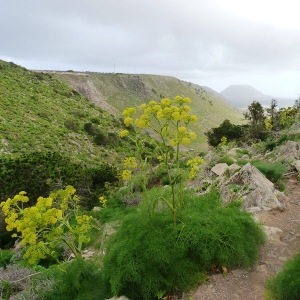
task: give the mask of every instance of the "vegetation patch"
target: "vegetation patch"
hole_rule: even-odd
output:
[[[300,293],[300,252],[296,256],[286,262],[282,270],[277,274],[273,277],[267,281],[266,288],[266,299],[271,300],[298,300]]]
[[[258,224],[254,221],[249,213],[243,212],[237,207],[224,207],[218,193],[214,192],[200,197],[190,192],[185,192],[184,198],[185,205],[180,218],[180,223],[174,228],[171,216],[164,210],[156,213],[151,219],[144,210],[136,210],[124,218],[122,225],[110,241],[104,261],[104,280],[111,288],[113,295],[124,295],[131,299],[154,299],[159,295],[170,295],[190,290],[205,279],[205,274],[209,273],[213,266],[230,268],[235,267],[250,267],[256,262],[258,255],[258,248],[265,240],[264,234]]]

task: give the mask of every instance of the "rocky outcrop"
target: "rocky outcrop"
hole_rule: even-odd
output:
[[[277,155],[277,161],[281,161],[283,160],[288,163],[293,162],[291,161],[299,160],[300,158],[300,148],[298,143],[294,141],[286,141],[288,142],[284,145],[280,146]]]
[[[249,163],[248,163],[239,171],[233,175],[227,180],[221,184],[220,191],[223,198],[225,202],[229,202],[237,198],[242,199],[242,208],[245,210],[254,211],[265,210],[269,211],[275,209],[280,210],[284,210],[286,206],[286,196],[281,192],[275,189],[274,184],[265,177],[259,170]]]

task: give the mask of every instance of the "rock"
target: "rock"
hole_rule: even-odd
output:
[[[229,202],[234,199],[238,198],[242,198],[243,202],[242,208],[245,210],[253,210],[253,207],[257,207],[262,210],[266,210],[268,211],[273,209],[284,210],[286,206],[286,202],[287,198],[283,193],[275,189],[273,183],[266,178],[259,170],[249,163],[247,163],[241,170],[233,175],[221,185],[220,190],[222,196],[224,201]]]
[[[299,173],[300,169],[300,160],[296,160],[293,164],[293,165]]]
[[[214,173],[219,176],[222,176],[228,167],[229,166],[225,163],[220,163],[218,164],[217,164],[210,170]]]
[[[233,163],[235,164],[230,165],[228,168],[230,172],[230,174],[233,174],[242,167],[238,166],[240,165]]]
[[[299,146],[296,141],[286,141],[288,142],[284,145],[280,146],[278,152],[277,157],[277,161],[281,161],[283,160],[288,163],[295,160],[299,160],[300,159],[300,155]]]
[[[275,227],[271,227],[263,225],[262,227],[264,231],[266,234],[268,240],[271,241],[281,242],[280,240],[283,236],[283,231],[280,229]]]
[[[99,207],[95,207],[91,210],[95,211],[99,211],[103,208]]]

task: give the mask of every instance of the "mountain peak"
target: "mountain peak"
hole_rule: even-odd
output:
[[[270,107],[272,99],[278,100],[279,107],[285,107],[293,105],[294,100],[286,98],[280,98],[273,96],[265,95],[253,87],[249,85],[231,85],[219,93],[223,97],[232,105],[238,108],[244,108],[249,106],[254,101],[260,102],[264,106]]]

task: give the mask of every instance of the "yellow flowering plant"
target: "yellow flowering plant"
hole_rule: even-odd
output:
[[[189,146],[192,140],[195,140],[196,134],[192,131],[188,129],[189,124],[197,121],[197,117],[190,114],[190,99],[179,96],[176,96],[173,100],[166,98],[156,101],[153,100],[148,103],[143,103],[139,108],[139,114],[136,108],[126,108],[122,114],[125,126],[134,126],[135,135],[130,138],[128,130],[123,130],[120,134],[121,137],[129,137],[135,144],[137,153],[135,158],[127,158],[124,162],[124,169],[121,175],[124,180],[129,180],[132,174],[132,170],[139,167],[143,175],[141,185],[144,192],[146,192],[147,162],[147,158],[143,157],[143,140],[141,137],[142,130],[146,129],[147,131],[152,130],[158,139],[152,139],[158,152],[158,160],[165,165],[172,190],[172,200],[170,201],[161,197],[171,210],[173,215],[174,223],[176,225],[176,213],[177,209],[181,209],[183,205],[182,192],[182,178],[181,170],[179,166],[180,158],[180,146]],[[190,173],[190,178],[195,177],[198,170],[196,163],[204,163],[203,159],[194,161],[194,164],[190,164],[192,175]],[[175,185],[179,185],[179,194],[175,190]],[[172,169],[176,170],[175,175]],[[137,117],[133,118],[136,113]]]
[[[65,188],[51,194],[48,198],[38,197],[36,205],[24,208],[24,204],[30,200],[24,191],[21,192],[13,198],[9,198],[1,203],[0,206],[5,216],[6,227],[7,231],[14,231],[12,237],[19,237],[21,241],[21,245],[25,247],[26,250],[23,256],[30,264],[36,264],[39,260],[50,256],[58,260],[56,250],[57,246],[66,245],[74,255],[76,259],[82,258],[81,254],[83,244],[89,242],[88,234],[93,227],[96,227],[91,216],[83,215],[79,208],[79,198],[75,195],[76,189],[70,185]]]

